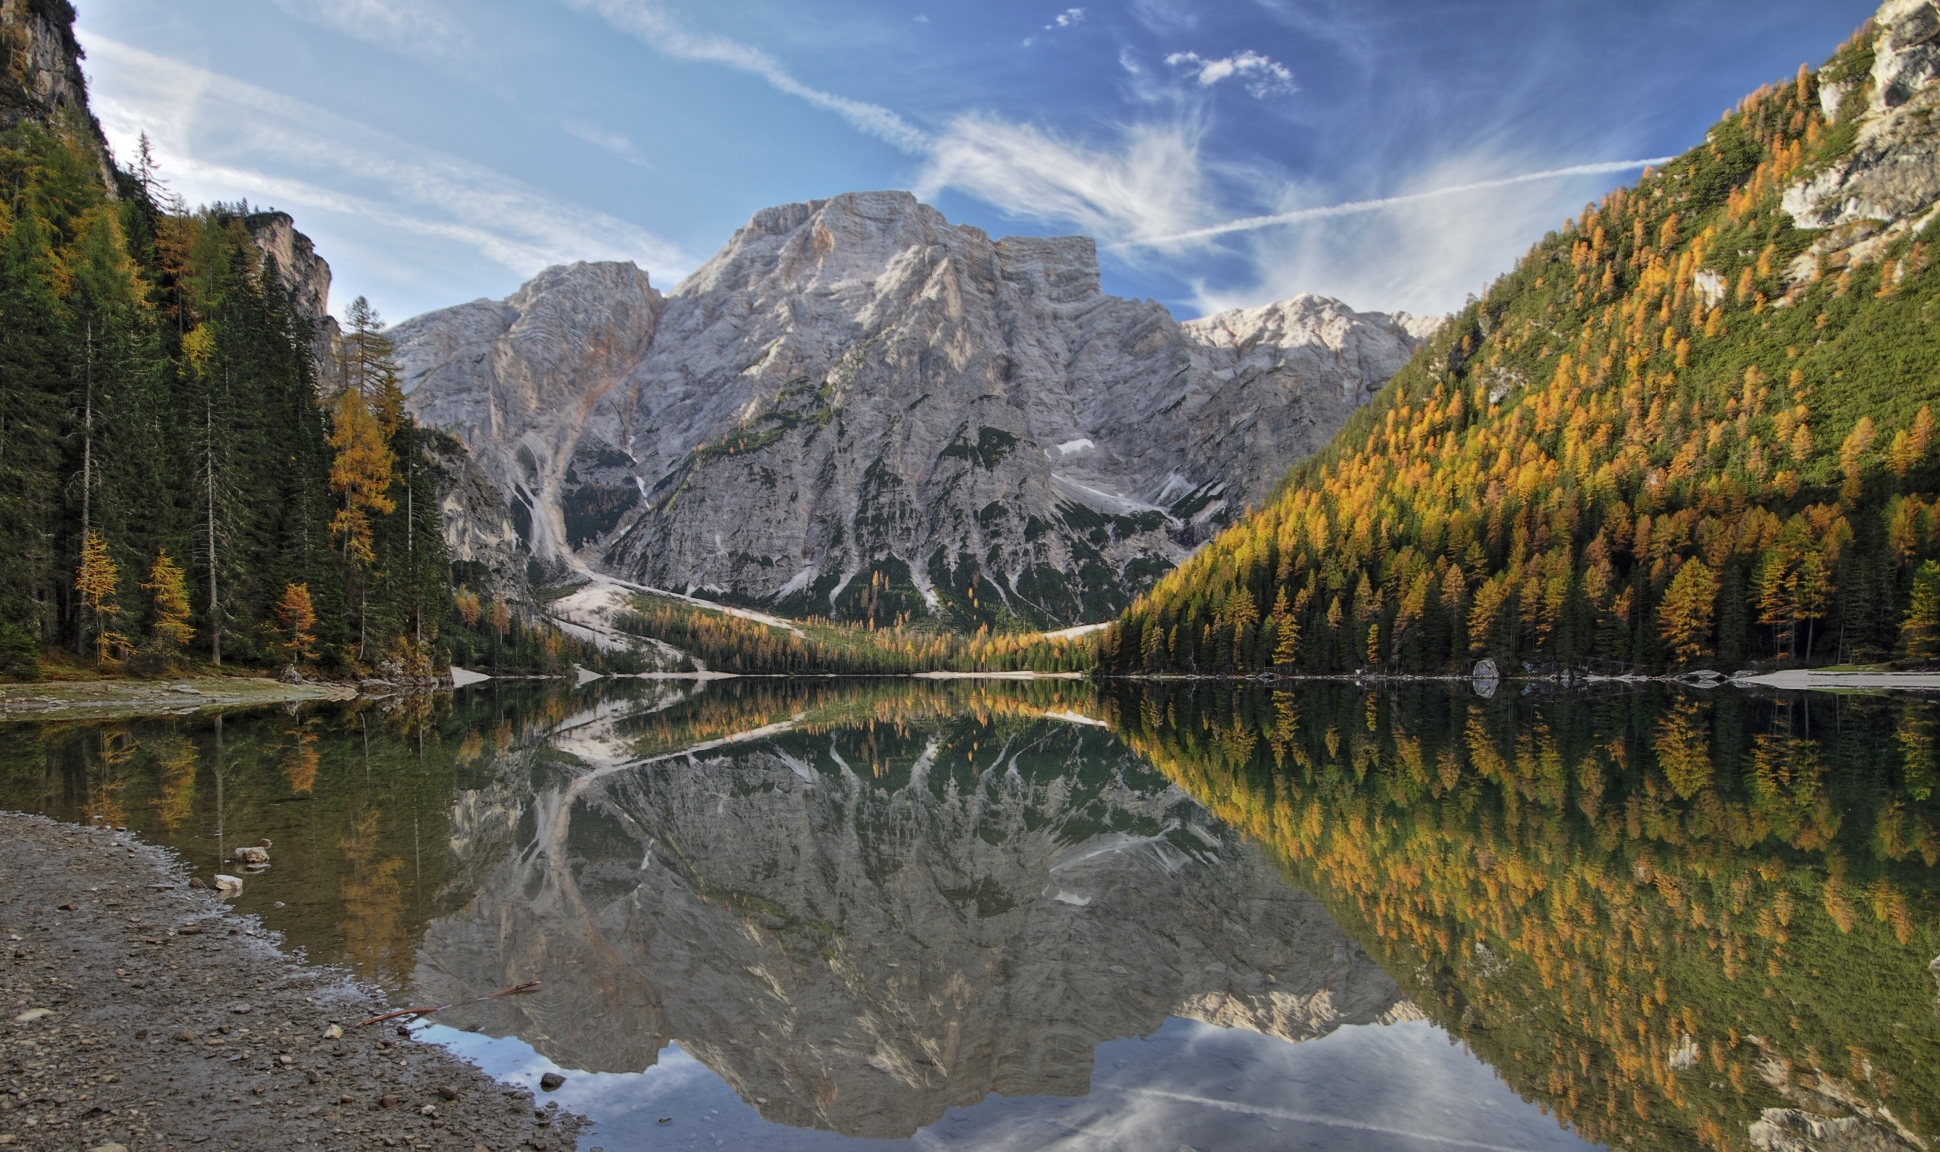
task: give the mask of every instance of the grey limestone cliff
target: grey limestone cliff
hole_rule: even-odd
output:
[[[328,263],[317,253],[311,238],[296,230],[293,217],[281,211],[251,213],[244,221],[252,240],[263,257],[274,264],[278,281],[290,295],[291,305],[298,318],[311,327],[310,347],[322,378],[329,378],[341,345],[341,328],[330,312],[329,302],[332,274]]]
[[[100,127],[88,108],[86,81],[79,64],[83,54],[73,32],[74,10],[67,0],[0,0],[0,128],[10,128],[24,121],[38,122],[61,134],[83,141],[94,156],[103,183],[112,195],[118,190],[109,148]]]
[[[480,301],[417,317],[395,329],[411,407],[422,423],[455,431],[512,504],[525,548],[542,562],[594,568],[637,581],[791,610],[881,620],[940,612],[962,626],[1011,618],[1042,624],[1102,619],[1276,482],[1289,463],[1314,451],[1413,354],[1420,322],[1361,312],[1313,295],[1180,324],[1160,305],[1105,295],[1092,241],[1083,237],[990,239],[899,192],[858,193],[761,211],[719,253],[664,297],[630,264],[582,264],[549,269],[504,302]]]
[[[1822,234],[1788,269],[1788,279],[1801,284],[1825,270],[1868,262],[1897,236],[1923,228],[1933,220],[1940,197],[1940,84],[1940,9],[1932,0],[1886,0],[1869,26],[1873,64],[1866,74],[1842,80],[1822,78],[1819,99],[1829,118],[1850,133],[1853,144],[1840,159],[1804,176],[1785,191],[1780,203],[1798,227]]]

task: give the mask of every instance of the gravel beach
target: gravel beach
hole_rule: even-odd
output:
[[[585,1121],[492,1079],[439,1047],[418,1043],[390,1024],[355,1027],[358,1022],[393,1007],[337,970],[310,966],[277,950],[274,936],[249,918],[230,914],[211,891],[187,887],[187,874],[169,853],[112,830],[84,828],[29,815],[0,812],[0,816],[0,1148],[77,1150],[320,1148],[572,1149]]]

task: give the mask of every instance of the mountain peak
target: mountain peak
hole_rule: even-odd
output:
[[[1314,295],[1182,326],[1163,307],[1103,293],[1095,241],[1083,236],[1001,238],[952,222],[905,191],[855,192],[760,210],[718,252],[663,299],[632,264],[581,264],[546,270],[501,305],[481,301],[410,320],[396,331],[413,409],[426,423],[457,430],[511,506],[523,552],[543,561],[600,568],[636,581],[771,604],[786,610],[880,621],[939,612],[960,625],[1062,625],[1107,616],[1315,448],[1410,357],[1417,340],[1391,319]]]

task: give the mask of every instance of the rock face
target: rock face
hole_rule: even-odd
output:
[[[88,108],[85,79],[79,65],[81,53],[72,28],[75,13],[67,3],[56,0],[0,0],[0,130],[27,121],[34,121],[87,142],[95,156],[104,186],[114,194],[116,182],[105,137]]]
[[[267,212],[248,215],[244,222],[255,245],[264,257],[274,261],[279,282],[291,295],[292,306],[299,317],[312,326],[311,346],[322,376],[328,376],[341,348],[341,328],[328,309],[332,274],[329,264],[317,254],[310,238],[295,230],[293,218],[282,212]]]
[[[1822,85],[1821,102],[1829,116],[1855,124],[1852,149],[1843,159],[1797,182],[1783,193],[1782,206],[1800,228],[1822,231],[1824,235],[1792,264],[1788,276],[1800,283],[1823,268],[1864,262],[1903,232],[1925,226],[1940,198],[1940,84],[1940,10],[1931,0],[1887,0],[1873,20],[1873,67],[1866,78]]]
[[[10,127],[24,119],[42,120],[64,115],[88,119],[85,81],[78,64],[80,52],[72,30],[73,12],[57,13],[57,6],[25,0],[0,0],[0,126]]]
[[[944,613],[961,625],[1005,620],[1067,623],[1105,618],[1327,439],[1414,351],[1419,324],[1310,296],[1179,324],[1160,305],[1104,295],[1092,241],[1083,237],[990,239],[899,192],[874,192],[764,210],[664,299],[632,265],[584,264],[548,270],[503,303],[481,301],[417,317],[395,329],[412,409],[423,423],[455,430],[516,508],[525,546],[542,562],[591,566],[629,579],[789,610],[888,621],[901,614]]]
[[[444,1003],[539,978],[539,991],[447,1013],[446,1024],[520,1035],[558,1063],[587,1070],[640,1071],[672,1040],[712,1068],[771,1121],[868,1137],[899,1137],[988,1095],[1083,1095],[1100,1041],[1151,1032],[1175,1015],[1300,1041],[1343,1026],[1417,1016],[1391,979],[1305,894],[1294,890],[1260,855],[1100,729],[1054,719],[965,720],[875,709],[875,725],[781,722],[750,738],[630,760],[626,734],[640,725],[619,710],[568,719],[551,751],[503,762],[496,786],[460,797],[454,815],[456,871],[471,900],[463,912],[431,924],[421,949],[416,994]]]

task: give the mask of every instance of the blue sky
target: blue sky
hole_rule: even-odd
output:
[[[241,199],[290,211],[334,267],[336,307],[362,292],[391,320],[481,296],[502,297],[544,265],[571,259],[634,259],[668,290],[760,207],[863,189],[910,187],[951,218],[997,234],[1082,232],[1099,238],[1108,290],[1162,301],[1181,317],[1315,290],[1362,308],[1444,312],[1508,267],[1529,243],[1636,170],[1614,166],[1683,151],[1747,91],[1823,58],[1873,10],[1865,0],[1134,0],[1091,4],[891,0],[75,0],[95,109],[124,159],[146,130],[172,188],[192,202]]]

